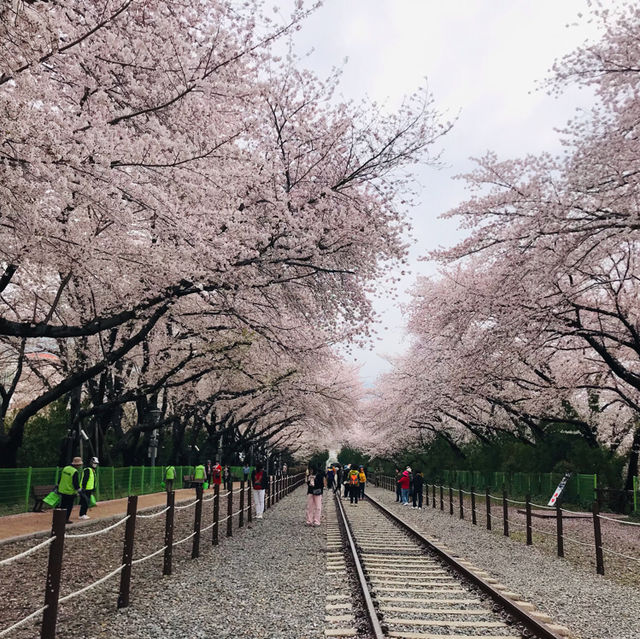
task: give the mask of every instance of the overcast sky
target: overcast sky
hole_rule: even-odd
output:
[[[439,109],[458,119],[452,131],[440,141],[445,168],[438,170],[425,168],[420,171],[421,204],[410,212],[417,241],[411,252],[411,273],[402,280],[399,301],[409,299],[404,291],[414,281],[417,274],[435,274],[435,266],[417,259],[439,245],[451,245],[460,235],[454,222],[441,220],[437,217],[465,199],[464,184],[451,178],[472,168],[470,159],[493,149],[503,159],[544,151],[560,152],[559,137],[555,130],[565,124],[577,107],[589,104],[589,94],[575,89],[559,98],[549,96],[540,87],[554,61],[586,40],[597,38],[597,30],[578,15],[587,12],[587,0],[457,0],[446,3],[439,0],[325,0],[324,4],[308,21],[296,37],[296,51],[302,55],[312,50],[305,63],[323,77],[347,58],[342,81],[343,96],[357,100],[365,96],[394,108],[403,97],[428,83]],[[403,338],[403,318],[397,302],[385,301],[375,303],[380,317],[379,338],[373,351],[355,352],[364,382],[369,386],[379,373],[390,368],[384,356],[401,353],[406,344]]]

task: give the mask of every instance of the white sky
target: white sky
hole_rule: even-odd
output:
[[[425,168],[420,171],[421,205],[411,212],[416,243],[411,252],[411,274],[402,279],[399,302],[409,300],[404,290],[414,282],[416,274],[433,274],[434,265],[418,261],[418,257],[441,245],[449,245],[460,237],[455,222],[439,220],[438,216],[465,199],[464,184],[451,178],[472,168],[469,159],[494,149],[502,159],[541,151],[560,152],[557,128],[563,126],[578,106],[589,104],[589,93],[573,90],[557,99],[537,88],[556,59],[588,39],[597,39],[596,28],[577,16],[587,12],[587,0],[342,0],[325,0],[324,5],[307,21],[296,37],[296,50],[301,55],[311,51],[305,64],[323,77],[347,58],[342,79],[343,97],[358,100],[364,96],[389,105],[390,110],[405,95],[425,85],[425,77],[438,107],[452,117],[460,114],[454,129],[440,141],[446,168],[439,170]],[[384,357],[403,351],[403,318],[397,301],[377,301],[376,307],[380,316],[379,339],[374,350],[354,352],[365,384],[370,385],[379,373],[390,368]]]

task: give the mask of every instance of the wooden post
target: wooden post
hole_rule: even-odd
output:
[[[429,485],[427,484],[425,484],[425,507],[428,507],[429,505]]]
[[[47,607],[44,611],[41,629],[41,639],[55,639],[60,585],[61,580],[66,518],[66,509],[57,508],[53,511],[51,535],[54,539],[49,548],[49,553],[44,602]]]
[[[509,528],[508,511],[507,492],[503,485],[503,535],[509,538]]]
[[[247,520],[250,524],[252,521],[252,492],[251,494],[252,488],[251,481],[249,478],[247,485]]]
[[[245,491],[245,483],[243,478],[240,483],[241,483],[240,496],[240,503],[239,524],[239,528],[242,528],[244,525],[244,513]]]
[[[526,501],[526,545],[532,545],[532,526],[531,503],[531,498],[529,494],[527,494],[525,499]]]
[[[175,491],[167,492],[167,504],[168,510],[166,511],[165,524],[164,544],[166,547],[164,552],[163,575],[172,575],[172,555],[174,528],[175,504]]]
[[[195,506],[194,524],[193,529],[194,533],[191,558],[194,559],[199,557],[199,550],[201,530],[203,499],[203,486],[201,485],[196,487],[197,502]]]
[[[228,491],[227,508],[227,534],[226,532],[227,537],[231,537],[233,528],[232,524],[233,516],[233,483],[231,483],[231,490]]]
[[[477,523],[475,497],[474,487],[472,485],[471,490],[471,505],[472,523],[473,525],[477,525]]]
[[[463,494],[462,489],[463,488],[459,487],[459,509],[460,519],[464,521],[464,509]]]
[[[215,483],[214,492],[214,499],[213,520],[212,541],[212,545],[219,545],[219,522],[220,500],[220,485]]]
[[[597,574],[604,575],[604,567],[602,543],[601,527],[600,523],[598,502],[597,501],[593,503],[593,509],[594,538],[596,559],[596,568]]]
[[[556,517],[557,539],[557,557],[564,557],[563,540],[563,521],[562,510],[557,501],[556,504]]]
[[[449,488],[449,509],[450,515],[453,515],[454,510],[453,503],[453,490],[451,486]]]
[[[444,494],[443,490],[444,490],[442,485],[440,485],[440,510],[443,511],[444,511]]]
[[[488,486],[486,489],[486,524],[487,530],[492,530],[491,513],[491,504],[490,491]]]
[[[432,487],[432,507],[435,509],[437,507],[436,502],[436,487],[435,482]]]
[[[128,497],[127,514],[129,518],[126,522],[122,561],[124,567],[121,572],[120,588],[117,605],[118,608],[123,608],[129,606],[129,599],[132,561],[134,549],[134,543],[137,503],[138,497],[135,495]]]

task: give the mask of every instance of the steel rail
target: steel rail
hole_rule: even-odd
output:
[[[337,504],[349,545],[349,549],[353,558],[357,573],[361,591],[364,599],[372,631],[375,639],[386,639],[387,635],[383,632],[373,600],[370,594],[368,584],[360,560],[354,539],[351,533],[348,521],[341,502],[341,499],[334,494],[334,498]]]
[[[366,495],[368,500],[391,520],[427,547],[458,573],[475,585],[488,595],[528,630],[541,639],[564,639],[561,635],[556,634],[545,624],[534,617],[525,610],[481,578],[465,567],[452,556],[437,546],[401,519],[370,495]]]

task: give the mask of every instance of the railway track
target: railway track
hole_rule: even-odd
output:
[[[548,639],[563,639],[541,614],[531,612],[530,605],[505,595],[504,591],[495,587],[488,575],[472,569],[402,521],[374,499],[369,498],[354,508],[345,500],[337,500],[327,513],[336,512],[338,524],[331,524],[328,566],[352,567],[360,594],[347,604],[348,595],[327,602],[327,622],[332,618],[336,621],[325,630],[325,636],[344,637],[415,639],[518,639],[527,638]],[[344,606],[340,617],[328,614],[338,602]],[[338,534],[341,530],[340,547],[345,551],[344,561],[338,555]]]

